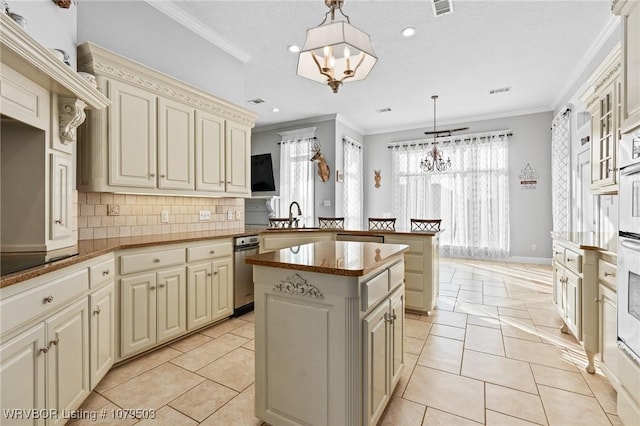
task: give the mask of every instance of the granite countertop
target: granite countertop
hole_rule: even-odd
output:
[[[114,238],[85,240],[80,240],[76,246],[64,250],[68,252],[73,252],[78,254],[57,261],[1,276],[0,283],[1,288],[60,269],[121,249],[137,248],[169,244],[235,237],[258,234],[262,229],[246,227],[224,230],[178,233]]]
[[[392,258],[402,253],[408,249],[408,245],[398,244],[385,244],[365,242],[331,241],[319,242],[281,249],[277,251],[246,257],[246,263],[254,265],[289,269],[344,276],[363,276],[387,262]]]
[[[443,229],[436,231],[421,231],[417,232],[401,231],[377,230],[356,230],[350,229],[322,228],[261,228],[259,233],[267,233],[290,232],[294,231],[297,232],[323,231],[330,232],[334,232],[343,234],[360,235],[383,235],[387,234],[400,235],[435,235],[444,231]]]

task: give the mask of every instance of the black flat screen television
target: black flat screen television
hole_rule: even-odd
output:
[[[268,154],[251,155],[251,191],[254,192],[275,191],[276,190],[275,186],[272,163],[271,154],[267,153]]]

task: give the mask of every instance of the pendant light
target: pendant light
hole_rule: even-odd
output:
[[[420,169],[424,172],[432,172],[436,171],[441,172],[448,171],[451,167],[451,161],[448,157],[446,161],[443,160],[442,153],[437,147],[437,143],[436,139],[437,135],[436,126],[436,101],[438,97],[437,95],[430,96],[433,100],[433,106],[434,110],[433,117],[433,143],[432,141],[433,148],[427,152],[426,157],[420,161]]]

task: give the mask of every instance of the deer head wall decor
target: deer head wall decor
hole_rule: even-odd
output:
[[[375,188],[379,188],[380,187],[381,177],[381,170],[374,170],[374,174]]]
[[[321,147],[319,143],[315,143],[311,150],[315,154],[311,157],[310,161],[314,162],[318,161],[318,174],[322,182],[328,181],[330,174],[330,169],[324,157],[321,152]]]

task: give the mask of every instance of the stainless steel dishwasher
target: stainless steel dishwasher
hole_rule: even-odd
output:
[[[234,316],[238,316],[253,310],[254,295],[253,266],[245,263],[245,257],[258,254],[259,250],[259,238],[256,234],[250,236],[238,237],[234,238]]]

